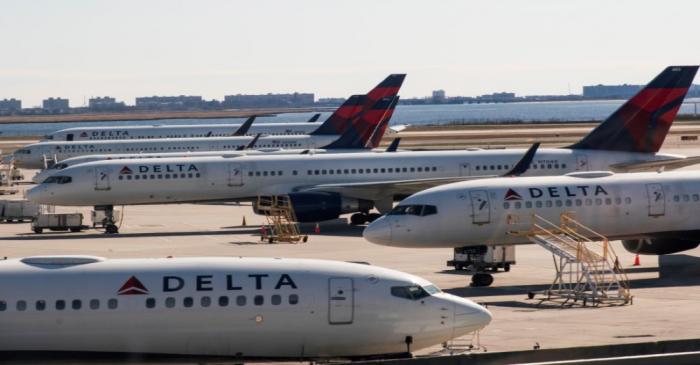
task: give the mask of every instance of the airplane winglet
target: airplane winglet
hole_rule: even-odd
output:
[[[502,176],[517,176],[521,175],[526,172],[529,168],[540,145],[540,142],[536,142],[529,148],[520,160],[516,163],[510,171]]]
[[[315,122],[320,118],[321,114],[321,113],[317,113],[315,114],[306,122],[311,123]]]
[[[385,151],[386,152],[396,152],[398,148],[401,138],[399,137],[395,137]]]
[[[252,124],[256,118],[257,116],[253,115],[246,120],[234,133],[233,136],[244,136],[249,130]]]
[[[246,150],[251,149],[254,147],[261,135],[261,133],[259,133],[245,146],[240,146],[236,149],[239,150]]]

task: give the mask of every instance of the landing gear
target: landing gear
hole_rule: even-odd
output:
[[[95,211],[103,211],[104,217],[102,220],[102,224],[105,229],[106,234],[118,234],[118,226],[116,225],[113,206],[109,205],[110,206],[95,206]]]
[[[475,287],[487,287],[491,285],[493,283],[494,279],[492,275],[487,273],[476,273],[472,275],[472,278],[470,286]]]

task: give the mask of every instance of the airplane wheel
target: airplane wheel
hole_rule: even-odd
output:
[[[367,220],[367,216],[365,214],[361,213],[356,213],[352,215],[351,214],[350,220],[352,225],[360,225],[364,224]]]
[[[371,223],[372,222],[382,216],[378,213],[371,213],[367,215],[367,221]]]
[[[118,232],[118,228],[116,225],[112,224],[107,224],[105,227],[105,232],[108,234],[117,234]]]
[[[493,276],[490,274],[482,273],[478,273],[473,275],[472,274],[472,279],[471,286],[476,287],[486,287],[490,286],[493,282]]]

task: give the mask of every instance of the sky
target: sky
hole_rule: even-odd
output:
[[[222,1],[208,0],[176,1],[136,0],[102,1],[0,0],[0,98],[21,98],[25,107],[38,106],[45,97],[69,97],[72,106],[81,106],[89,97],[109,95],[133,105],[135,96],[166,95],[201,95],[207,99],[223,99],[224,94],[312,92],[318,97],[342,97],[365,92],[390,73],[408,73],[401,93],[402,97],[424,97],[436,89],[444,89],[448,95],[471,96],[508,90],[520,95],[581,93],[581,86],[593,84],[647,83],[668,64],[700,64],[700,0],[633,1],[465,0],[418,1],[367,0]]]

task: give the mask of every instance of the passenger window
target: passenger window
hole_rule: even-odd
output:
[[[37,311],[41,311],[45,310],[46,306],[46,302],[43,300],[39,300],[35,302],[35,307]]]
[[[80,310],[82,307],[82,301],[77,299],[72,301],[72,309],[75,310]]]
[[[167,297],[165,301],[165,305],[167,308],[171,308],[175,307],[175,304],[176,302],[174,297]]]
[[[673,201],[675,202],[679,202],[680,201],[680,197],[678,195],[674,195],[673,197]]]
[[[254,298],[254,303],[256,306],[260,306],[264,304],[264,297],[261,295],[256,295]]]
[[[155,298],[147,298],[145,303],[147,308],[154,308],[156,306],[156,302]]]
[[[108,302],[108,308],[111,309],[117,309],[118,305],[118,300],[116,299],[110,299]]]
[[[557,200],[556,202],[556,206],[558,207],[562,207],[563,206],[563,202],[561,200]]]
[[[89,305],[90,309],[94,310],[98,310],[100,307],[100,301],[97,299],[92,299],[91,301],[90,299]]]
[[[16,306],[17,311],[25,311],[27,307],[27,305],[26,301],[22,300],[18,300],[20,301],[17,301]]]
[[[7,303],[4,301],[0,301],[0,311],[5,311],[7,308]]]
[[[572,201],[569,199],[568,198],[565,202],[565,206],[570,207],[572,206]]]
[[[514,205],[516,210],[517,209],[521,209],[522,207],[522,206],[521,202],[517,202]]]
[[[578,206],[582,206],[582,200],[580,199],[575,199],[575,205]]]
[[[525,207],[529,209],[530,208],[532,208],[532,202],[528,201],[525,203]]]
[[[545,204],[547,208],[551,208],[553,206],[552,201],[548,200],[545,203]]]
[[[503,204],[503,208],[507,210],[508,209],[510,208],[510,203],[508,202],[504,202]]]
[[[541,201],[537,201],[536,200],[535,205],[537,208],[542,208],[543,205]]]
[[[183,300],[183,306],[187,308],[189,308],[193,306],[194,301],[192,297],[185,297]]]
[[[209,307],[211,304],[211,298],[208,296],[202,296],[200,300],[200,305],[203,307]]]
[[[240,295],[242,296],[237,296],[236,300],[236,304],[239,306],[245,306],[247,301],[247,300],[246,296]]]
[[[294,294],[291,294],[288,299],[288,301],[290,305],[294,305],[298,304],[299,300],[299,299],[298,295]]]
[[[281,303],[281,296],[279,295],[272,295],[271,300],[271,304],[274,305],[280,305]]]
[[[228,306],[229,302],[229,298],[225,296],[220,296],[218,300],[218,302],[219,306],[223,307]]]

